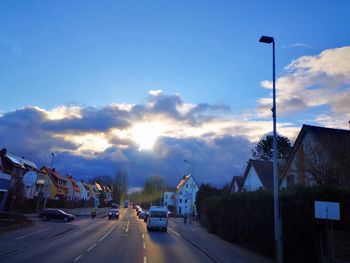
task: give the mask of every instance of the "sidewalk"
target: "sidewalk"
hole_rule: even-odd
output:
[[[266,263],[273,263],[273,260],[265,258],[245,249],[228,242],[213,234],[211,234],[205,229],[199,225],[199,222],[193,220],[190,225],[188,219],[186,225],[185,225],[182,218],[174,218],[172,219],[177,225],[180,233],[184,238],[197,247],[209,256],[216,262],[227,263],[231,262],[240,263],[259,263],[257,262]]]

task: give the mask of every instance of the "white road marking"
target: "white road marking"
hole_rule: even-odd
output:
[[[96,243],[93,245],[87,250],[88,252],[93,249],[96,245]]]
[[[117,223],[113,228],[106,233],[99,241],[100,242],[102,242],[113,230],[117,227]]]
[[[136,222],[138,223],[138,226],[141,232],[143,232],[141,227],[139,223],[140,222]]]
[[[190,225],[189,226],[192,231],[194,231],[193,227]]]
[[[173,230],[168,227],[168,231],[169,231],[176,235],[180,237],[181,235],[177,232]]]
[[[130,222],[128,220],[127,224],[126,231],[127,233],[129,229],[129,226]]]
[[[147,263],[147,259],[145,255],[144,257],[144,261],[142,262]]]
[[[146,249],[146,244],[143,240],[143,248]]]
[[[144,235],[142,233],[142,237],[144,240]]]
[[[45,228],[47,229],[43,229],[29,234],[19,237],[18,237],[13,240],[19,240],[30,236],[36,234],[46,231],[52,228]]]
[[[74,259],[74,262],[79,260],[82,256],[83,255],[79,255],[78,257]]]

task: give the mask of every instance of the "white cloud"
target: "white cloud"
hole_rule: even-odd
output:
[[[324,106],[329,107],[331,115],[337,116],[338,119],[344,118],[350,118],[350,52],[350,46],[345,47],[325,50],[318,55],[312,56],[304,56],[293,61],[285,67],[286,75],[279,78],[276,83],[277,94],[276,95],[279,114],[286,116],[317,107]],[[258,99],[258,116],[267,117],[268,113],[267,109],[271,108],[271,97]],[[261,82],[262,87],[269,89],[271,88],[271,82],[266,81]],[[316,117],[315,121],[322,124],[321,119]],[[346,127],[344,124],[339,127]]]
[[[283,49],[294,48],[311,48],[311,46],[303,43],[295,43],[291,44],[282,46]]]

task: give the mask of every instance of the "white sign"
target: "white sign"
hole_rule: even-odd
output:
[[[35,172],[31,171],[30,171],[26,173],[25,173],[23,177],[23,183],[26,187],[30,187],[34,185],[36,183],[37,179],[37,174]]]
[[[337,202],[329,202],[319,201],[315,201],[315,218],[324,219],[336,220],[340,220],[340,214],[339,203]]]

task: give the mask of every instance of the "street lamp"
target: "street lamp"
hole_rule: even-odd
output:
[[[51,163],[51,170],[53,167],[53,163],[55,155],[52,151],[51,156],[52,154]]]
[[[195,164],[187,160],[185,160],[183,161],[191,165],[192,167],[192,180],[191,189],[192,187],[191,194],[191,211],[193,215],[194,211],[193,206],[194,208],[193,201],[193,196],[194,180],[194,176]]]
[[[268,44],[272,43],[273,51],[273,105],[272,109],[273,121],[273,162],[274,196],[274,219],[275,241],[275,247],[276,251],[275,256],[275,261],[278,263],[282,263],[283,261],[282,241],[281,222],[279,212],[279,201],[278,192],[279,194],[278,185],[278,176],[277,153],[277,139],[276,116],[276,99],[275,76],[275,41],[273,37],[267,36],[262,36],[259,41],[259,42]]]

